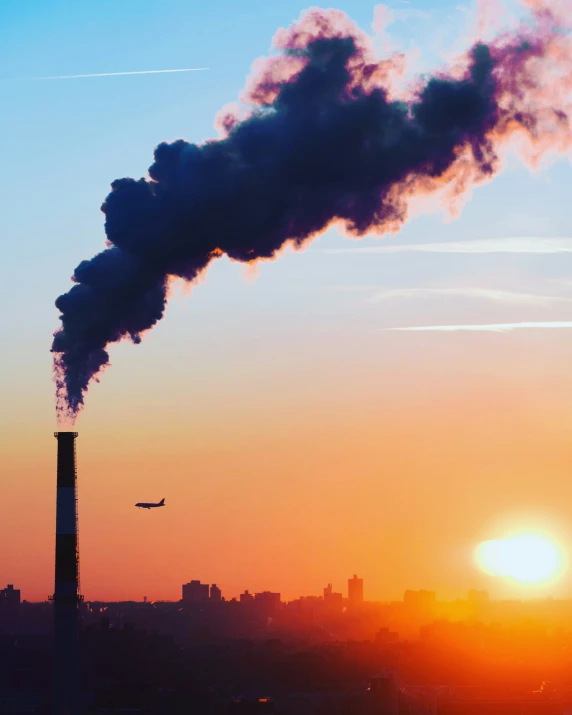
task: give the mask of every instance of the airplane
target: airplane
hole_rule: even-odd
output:
[[[148,509],[161,507],[165,506],[165,500],[164,498],[158,503],[148,503],[140,502],[134,505],[138,508],[141,508]]]

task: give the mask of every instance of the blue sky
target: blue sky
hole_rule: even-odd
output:
[[[183,137],[195,142],[214,136],[213,118],[223,105],[236,99],[255,59],[268,53],[276,28],[291,24],[307,6],[302,2],[269,3],[264,1],[192,3],[175,0],[159,3],[127,0],[123,2],[74,3],[68,2],[3,3],[0,33],[0,61],[4,107],[0,120],[0,141],[5,170],[0,178],[3,206],[0,222],[3,249],[2,298],[12,309],[4,316],[5,358],[13,370],[23,359],[35,367],[29,380],[49,372],[48,335],[58,325],[53,299],[68,288],[72,268],[101,249],[103,240],[101,204],[114,177],[145,175],[157,142]],[[471,256],[409,254],[380,257],[319,255],[313,252],[261,268],[260,284],[267,280],[276,292],[280,284],[301,283],[301,293],[276,296],[268,305],[269,312],[304,308],[303,293],[331,283],[403,285],[454,280],[454,273],[496,276],[507,290],[514,281],[566,275],[567,255],[537,257],[517,255]],[[530,236],[569,236],[571,219],[566,209],[570,166],[562,162],[535,177],[518,165],[480,189],[457,221],[444,223],[442,214],[415,218],[390,243]],[[423,71],[439,65],[440,54],[459,44],[475,13],[472,4],[419,0],[393,4],[397,20],[390,29],[394,43],[403,48],[419,47]],[[213,306],[201,314],[207,323],[217,303],[248,295],[240,268],[226,265],[213,268],[209,291]],[[41,76],[195,67],[209,67],[209,72],[100,78],[44,82],[25,79]],[[371,30],[375,4],[363,1],[339,4],[364,30]],[[329,306],[341,299],[347,310],[348,296],[328,297]],[[327,246],[337,246],[343,240],[330,234]],[[327,245],[324,238],[313,251]]]
[[[114,177],[145,175],[157,142],[183,137],[195,142],[214,136],[213,117],[223,105],[236,99],[255,59],[268,53],[276,28],[291,24],[307,6],[302,2],[269,3],[264,1],[192,3],[172,0],[160,3],[126,0],[122,2],[75,3],[67,2],[3,3],[0,33],[0,61],[4,109],[0,117],[0,140],[4,166],[0,186],[3,201],[0,223],[4,260],[2,264],[2,299],[10,308],[3,317],[6,368],[14,377],[5,389],[27,401],[25,385],[33,384],[47,401],[51,386],[45,391],[50,368],[49,335],[58,323],[53,300],[66,289],[74,266],[101,249],[104,236],[100,206]],[[452,286],[469,281],[472,287],[550,293],[564,292],[570,256],[513,254],[473,255],[410,253],[372,256],[324,254],[322,248],[348,245],[332,231],[308,252],[262,267],[253,287],[245,283],[242,268],[222,262],[212,269],[197,318],[207,331],[213,316],[241,296],[246,314],[263,313],[271,321],[281,313],[306,319],[310,300],[321,318],[346,313],[353,322],[385,324],[388,317],[347,293],[330,291],[332,285],[370,285],[386,287]],[[570,165],[562,161],[534,176],[517,162],[491,183],[477,189],[458,220],[446,222],[442,212],[414,218],[389,244],[522,237],[568,237],[572,222],[568,208]],[[474,5],[432,0],[393,4],[397,20],[389,30],[398,47],[421,49],[420,68],[427,71],[440,63],[440,54],[460,45],[474,14]],[[391,311],[399,323],[435,316],[436,324],[447,322],[448,312],[463,313],[458,301],[434,295],[438,308],[426,300],[404,299]],[[480,304],[474,298],[465,306],[468,319],[482,311],[483,322],[507,322],[515,311],[524,320],[538,320],[538,307]],[[26,79],[41,76],[194,67],[210,67],[208,72],[99,78],[45,82]],[[336,5],[370,31],[375,4],[362,0]],[[184,331],[186,305],[174,304],[161,331]],[[565,303],[541,308],[555,320],[567,319]],[[131,348],[134,371],[141,348]]]

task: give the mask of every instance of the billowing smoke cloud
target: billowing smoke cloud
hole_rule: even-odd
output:
[[[222,254],[244,263],[273,258],[286,243],[298,248],[336,221],[353,237],[398,230],[406,219],[409,199],[445,189],[452,199],[500,169],[499,149],[515,136],[526,140],[528,154],[536,158],[548,150],[564,151],[570,146],[569,98],[572,82],[569,36],[557,17],[539,0],[527,0],[534,16],[531,22],[489,44],[475,44],[456,68],[431,78],[405,102],[391,95],[391,73],[399,70],[399,59],[377,59],[367,37],[341,12],[311,10],[292,29],[279,31],[274,41],[280,53],[262,63],[248,88],[243,113],[226,110],[218,117],[223,137],[198,145],[182,140],[158,145],[147,179],[116,179],[102,207],[108,248],[76,267],[72,289],[55,301],[63,322],[53,341],[59,417],[76,417],[89,384],[109,364],[108,345],[126,337],[136,343],[164,315],[170,279],[178,277],[191,282]]]

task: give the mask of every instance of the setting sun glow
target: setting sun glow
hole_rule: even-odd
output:
[[[521,534],[510,538],[485,541],[478,546],[476,552],[476,559],[481,569],[489,575],[506,577],[524,583],[539,583],[555,577],[562,570],[564,562],[563,553],[556,543],[545,537],[535,534]]]

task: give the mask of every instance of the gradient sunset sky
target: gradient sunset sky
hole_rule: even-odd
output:
[[[353,572],[364,578],[366,599],[399,599],[405,588],[428,588],[449,599],[474,588],[488,588],[493,596],[531,594],[478,572],[472,556],[476,544],[520,528],[542,529],[568,549],[572,511],[572,376],[572,224],[570,159],[563,157],[532,173],[513,158],[503,173],[475,190],[455,221],[432,204],[420,207],[398,235],[352,242],[332,229],[306,250],[260,265],[255,276],[227,260],[217,261],[197,287],[176,286],[164,320],[137,346],[125,342],[111,347],[112,366],[90,390],[78,427],[81,587],[86,599],[178,599],[181,584],[195,578],[219,585],[228,598],[246,589],[280,591],[285,598],[318,593],[329,582],[342,591]],[[297,0],[214,0],[205,4],[178,0],[81,3],[38,1],[4,3],[0,28],[0,69],[4,106],[0,119],[2,209],[0,213],[2,328],[0,555],[0,587],[13,582],[28,600],[44,600],[53,590],[56,430],[50,342],[59,322],[53,300],[68,289],[74,266],[104,248],[103,214],[98,210],[114,178],[145,176],[157,143],[182,137],[197,143],[214,136],[213,121],[220,108],[238,97],[254,60],[268,54],[276,29],[290,25],[309,6]],[[392,43],[418,55],[416,71],[428,73],[465,48],[476,18],[476,5],[446,0],[413,0],[393,4]],[[208,66],[207,72],[44,81],[36,77]],[[376,4],[366,0],[343,0],[335,4],[371,33]],[[533,593],[571,595],[570,575]],[[134,502],[165,499],[168,508],[150,512],[135,510]]]

